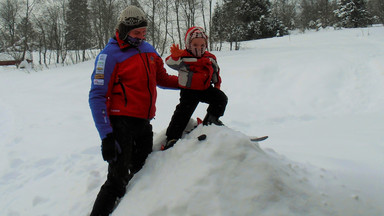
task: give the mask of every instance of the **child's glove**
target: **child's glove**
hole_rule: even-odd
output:
[[[177,44],[173,44],[170,49],[172,57],[177,58],[181,57],[184,51],[185,50],[182,50],[180,49],[178,44],[176,45]]]

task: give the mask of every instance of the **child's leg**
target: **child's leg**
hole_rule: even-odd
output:
[[[167,140],[178,139],[182,136],[182,134],[186,127],[189,121],[199,102],[197,95],[195,90],[183,89],[181,89],[180,96],[180,103],[177,105],[169,125],[166,132]]]
[[[206,90],[205,90],[203,94],[201,94],[200,100],[205,103],[208,103],[209,105],[207,109],[207,113],[216,117],[220,117],[224,115],[225,110],[228,100],[228,99],[224,92],[219,89],[212,87],[210,87]]]

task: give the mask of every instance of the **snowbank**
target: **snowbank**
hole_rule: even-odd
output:
[[[113,215],[119,216],[128,215],[212,215],[216,216],[235,215],[258,215],[262,216],[273,215],[295,216],[300,215],[357,215],[375,215],[375,211],[369,212],[369,208],[365,205],[366,200],[361,200],[359,196],[341,184],[332,173],[322,169],[293,162],[277,154],[272,150],[263,151],[258,144],[250,141],[248,136],[227,127],[210,126],[206,127],[200,126],[177,143],[175,147],[163,152],[158,151],[151,154],[144,168],[131,182],[128,188],[127,194],[120,203]],[[202,134],[206,134],[208,139],[198,142],[197,137]],[[162,135],[158,134],[155,143],[162,139]]]

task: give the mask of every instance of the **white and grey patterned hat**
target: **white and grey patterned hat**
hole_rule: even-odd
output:
[[[147,27],[147,23],[146,14],[139,8],[135,6],[131,5],[127,7],[126,7],[121,13],[118,19],[118,24],[117,29],[119,30],[119,34],[121,39],[124,40],[129,32],[134,29],[143,27]]]

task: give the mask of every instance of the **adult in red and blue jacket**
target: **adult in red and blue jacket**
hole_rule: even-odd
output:
[[[106,46],[97,57],[94,70],[91,78],[92,82],[89,97],[89,102],[95,123],[101,139],[106,138],[107,134],[112,133],[112,128],[109,120],[109,116],[128,116],[151,120],[155,115],[156,107],[155,105],[157,96],[156,85],[167,88],[178,88],[177,77],[168,75],[164,69],[163,62],[151,44],[144,41],[137,47],[133,47],[118,38],[118,31],[115,38],[111,38]]]
[[[111,39],[97,57],[94,70],[91,77],[92,81],[89,97],[89,102],[96,127],[102,140],[102,157],[109,163],[107,180],[102,186],[93,206],[90,216],[108,216],[113,210],[117,199],[123,197],[126,191],[126,186],[135,173],[141,169],[147,157],[152,150],[153,142],[153,133],[150,121],[155,115],[156,108],[155,106],[157,94],[156,89],[157,85],[168,88],[178,88],[177,77],[168,75],[165,70],[162,60],[151,44],[144,41],[146,32],[147,23],[144,12],[135,6],[128,6],[120,15],[115,38]]]

